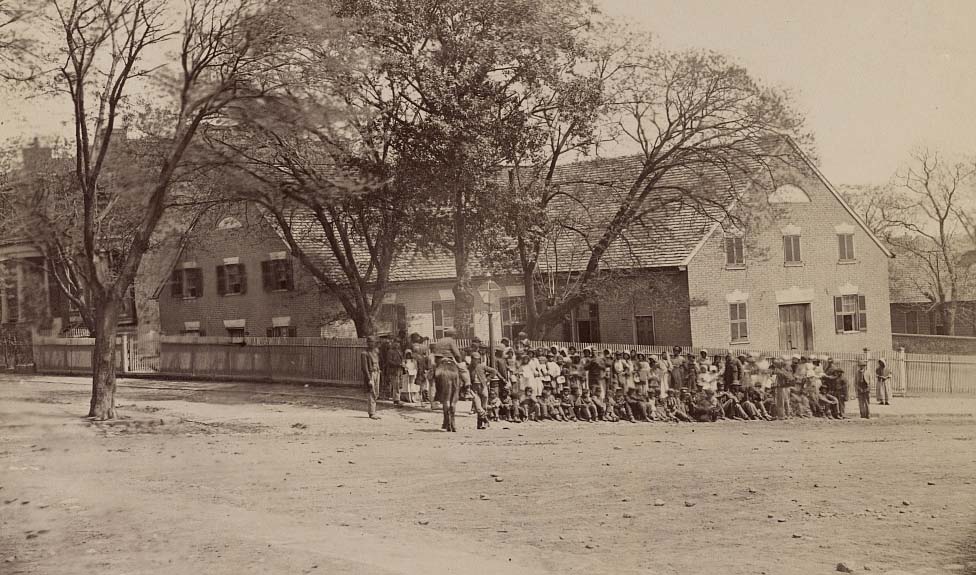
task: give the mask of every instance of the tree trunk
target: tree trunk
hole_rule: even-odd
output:
[[[473,337],[474,333],[474,296],[473,289],[471,285],[470,278],[460,278],[453,288],[455,299],[455,311],[454,326],[458,333],[458,337],[466,339]]]
[[[114,397],[116,385],[116,338],[118,326],[118,319],[121,307],[119,302],[109,297],[108,301],[96,301],[95,318],[95,344],[92,354],[93,380],[92,395],[88,417],[100,421],[114,419],[115,415]]]
[[[944,304],[944,324],[946,328],[946,335],[956,335],[956,301],[951,301]]]
[[[374,317],[367,311],[358,312],[355,317],[354,322],[357,333],[357,337],[364,338],[375,334],[375,324]]]

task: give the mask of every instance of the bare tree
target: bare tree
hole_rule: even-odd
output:
[[[912,207],[912,202],[892,184],[880,186],[876,185],[866,186],[841,186],[839,191],[845,200],[860,217],[874,234],[884,241],[889,243],[892,238],[903,234],[905,230],[901,223],[909,217],[908,213]]]
[[[897,256],[896,263],[901,281],[912,288],[929,302],[929,309],[938,314],[947,334],[954,335],[959,318],[974,312],[961,303],[973,299],[976,288],[976,275],[971,271],[976,247],[976,234],[970,218],[976,198],[976,167],[970,162],[955,162],[930,149],[920,149],[912,153],[909,163],[886,186],[846,187],[843,191],[844,197],[877,236],[883,239]]]
[[[43,175],[43,184],[33,186],[32,201],[21,219],[25,231],[45,250],[62,291],[82,315],[95,337],[93,387],[89,416],[100,420],[114,418],[116,332],[121,305],[167,207],[178,198],[182,182],[191,176],[185,161],[203,124],[218,116],[230,103],[259,96],[273,80],[275,32],[273,5],[259,5],[248,0],[190,0],[180,18],[164,0],[50,0],[45,7],[53,29],[42,31],[47,42],[54,33],[61,39],[49,47],[60,59],[53,87],[70,101],[75,122],[69,169]],[[138,128],[148,133],[141,142],[125,141],[124,120],[139,120]],[[157,105],[145,108],[150,99]]]
[[[788,96],[763,86],[740,67],[715,54],[694,52],[670,53],[654,49],[648,39],[623,35],[621,43],[594,52],[590,115],[586,118],[567,114],[565,120],[548,123],[552,142],[544,161],[520,168],[515,180],[534,210],[518,209],[531,217],[517,234],[518,260],[526,292],[526,315],[530,335],[538,336],[561,322],[575,308],[641,266],[640,258],[632,256],[632,241],[643,244],[666,240],[668,219],[656,216],[688,209],[715,223],[744,230],[765,209],[765,195],[755,191],[771,184],[778,170],[797,163],[797,151],[784,136],[792,136],[805,144],[800,117],[790,107]],[[615,123],[616,131],[599,130],[639,153],[628,161],[629,170],[596,178],[557,167],[562,147],[588,149],[595,144],[592,125],[609,122]],[[573,133],[575,122],[588,126],[587,131]],[[653,224],[655,238],[640,231]],[[562,108],[568,112],[581,107],[573,105]]]
[[[960,218],[971,201],[976,179],[976,169],[969,163],[948,161],[937,152],[925,149],[913,153],[911,162],[896,178],[897,193],[901,194],[907,209],[890,222],[903,233],[889,236],[888,241],[904,257],[909,258],[914,268],[923,272],[912,276],[917,288],[933,305],[940,315],[947,334],[954,335],[961,310],[960,302],[971,299],[976,278],[970,270],[971,262],[964,261],[974,247],[967,232],[966,222]]]
[[[36,41],[22,33],[23,28],[29,25],[36,14],[32,9],[28,8],[29,4],[22,0],[0,0],[0,80],[13,81],[23,81],[32,78],[38,71],[34,50],[36,46]]]

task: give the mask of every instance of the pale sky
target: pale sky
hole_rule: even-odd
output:
[[[666,48],[709,48],[733,57],[765,82],[791,91],[815,138],[823,172],[835,185],[883,183],[906,161],[913,148],[925,145],[952,155],[976,156],[976,0],[598,0],[604,11],[651,31]],[[4,101],[0,107],[0,139],[37,134],[48,137],[65,133],[68,106],[60,106],[61,117],[31,101],[2,94]]]
[[[884,183],[906,161],[913,148],[924,145],[955,155],[976,155],[976,0],[597,0],[607,14],[623,18],[655,33],[663,46],[670,48],[706,48],[731,56],[765,82],[791,91],[813,134],[822,172],[835,184]]]

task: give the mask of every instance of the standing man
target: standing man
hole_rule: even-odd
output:
[[[857,393],[860,412],[860,417],[866,419],[870,418],[869,410],[870,390],[870,385],[868,380],[867,367],[867,362],[864,360],[858,360],[858,370],[855,376],[855,389]]]
[[[778,420],[786,419],[789,415],[789,396],[793,378],[792,371],[787,365],[789,360],[785,356],[774,360],[774,364],[773,374],[774,380],[773,387],[775,400],[773,412],[774,418]]]
[[[367,396],[367,412],[370,419],[377,420],[381,418],[376,414],[376,401],[379,394],[381,368],[380,370],[378,343],[374,336],[368,336],[366,339],[366,349],[361,352],[360,357],[361,372]]]
[[[400,407],[401,403],[401,388],[404,372],[404,358],[401,349],[402,342],[398,339],[393,339],[387,347],[383,367],[387,384],[390,386],[391,394],[395,407]]]

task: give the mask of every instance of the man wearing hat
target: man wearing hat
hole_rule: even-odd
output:
[[[870,419],[869,409],[870,397],[870,384],[868,380],[867,365],[867,361],[862,359],[858,361],[857,372],[855,376],[855,389],[857,394],[860,413],[861,418]]]
[[[360,353],[360,360],[361,372],[366,393],[367,405],[367,411],[369,418],[375,420],[380,418],[376,413],[376,401],[379,394],[381,368],[380,367],[378,347],[378,341],[376,337],[369,335],[366,339],[366,348]]]
[[[773,416],[777,419],[786,419],[790,414],[789,397],[793,382],[793,375],[791,369],[787,367],[789,361],[788,357],[784,356],[774,360],[773,372],[774,382],[773,384],[775,400],[773,412]]]

